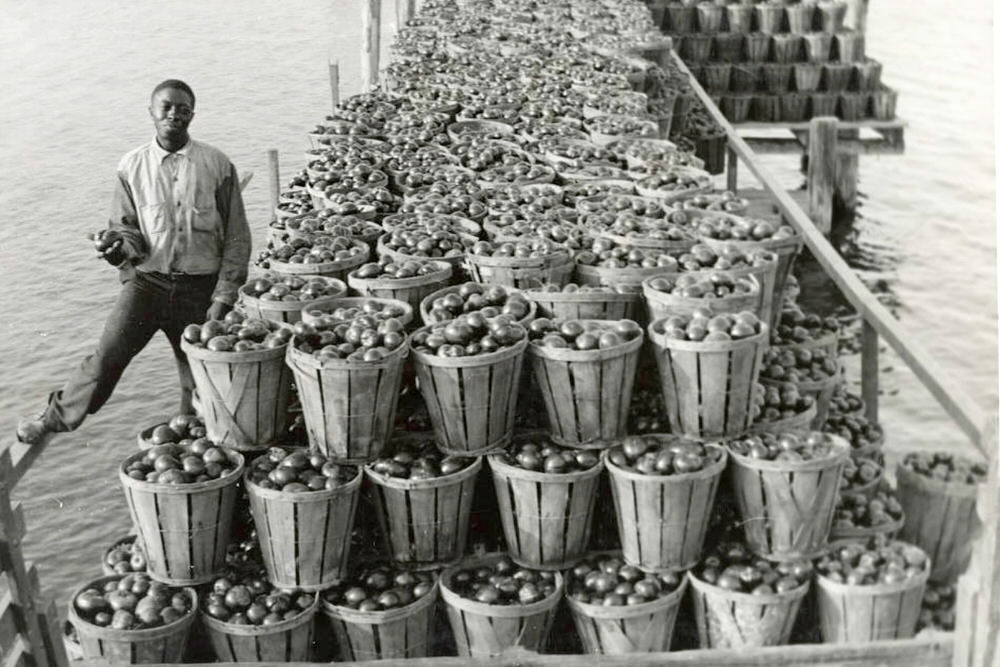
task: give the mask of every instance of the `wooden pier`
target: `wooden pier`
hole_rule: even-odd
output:
[[[797,665],[882,665],[914,667],[974,667],[1000,664],[1000,472],[995,419],[986,417],[961,384],[948,376],[878,301],[826,239],[834,197],[852,202],[858,156],[874,154],[898,154],[903,152],[905,123],[872,121],[849,123],[828,118],[790,124],[729,123],[695,79],[690,77],[695,92],[727,134],[727,182],[730,189],[738,190],[743,170],[756,181],[753,210],[780,215],[800,233],[814,258],[862,317],[862,392],[869,419],[877,419],[879,408],[879,349],[881,340],[894,349],[989,463],[990,480],[981,487],[978,508],[983,527],[971,568],[961,579],[956,632],[906,640],[877,642],[865,645],[800,645],[738,650],[705,650],[623,656],[553,655],[514,655],[492,659],[432,658],[381,661],[387,667],[422,667],[455,665],[565,667],[632,665],[755,665],[777,667]],[[21,546],[27,529],[21,505],[11,500],[12,492],[52,439],[30,448],[9,439],[0,446],[0,566],[5,584],[0,591],[0,667],[19,665],[67,666],[55,605],[40,600],[37,567],[25,562]],[[809,155],[809,191],[792,196],[762,164],[758,155],[775,153]],[[366,0],[366,38],[363,56],[365,81],[373,85],[379,80],[378,39],[382,0]],[[270,190],[279,189],[277,152],[270,151]],[[334,63],[329,69],[334,105],[339,101],[339,70]],[[413,16],[413,0],[397,0],[397,16]],[[760,136],[777,131],[785,136]],[[674,53],[679,68],[687,69]]]

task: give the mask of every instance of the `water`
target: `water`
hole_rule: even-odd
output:
[[[279,149],[284,176],[302,166],[307,131],[330,107],[326,63],[339,58],[343,94],[357,93],[361,5],[359,0],[262,2],[176,0],[170,4],[7,0],[0,11],[0,84],[7,98],[0,112],[0,200],[0,269],[5,317],[0,345],[5,371],[0,399],[0,430],[12,434],[18,416],[35,412],[95,343],[118,288],[114,271],[93,258],[83,234],[104,226],[115,167],[121,154],[153,136],[145,107],[153,84],[177,76],[191,83],[199,99],[192,134],[225,150],[240,170],[257,174],[244,193],[255,241],[262,241],[267,220],[266,149]],[[996,404],[996,306],[990,38],[993,31],[989,3],[965,0],[950,4],[891,0],[871,4],[868,52],[885,63],[885,79],[901,90],[899,114],[909,121],[906,155],[862,158],[860,215],[843,247],[867,280],[879,283],[908,330],[986,408]],[[78,431],[53,443],[18,488],[29,526],[26,552],[38,565],[46,593],[64,599],[71,587],[96,573],[102,549],[128,530],[129,518],[115,475],[116,463],[135,446],[135,432],[176,410],[175,369],[166,339],[159,335],[129,368],[110,403]],[[963,438],[900,361],[885,355],[883,418],[893,447],[965,446]],[[769,157],[769,164],[791,188],[802,182],[794,159]],[[391,3],[386,3],[384,48],[392,32]]]

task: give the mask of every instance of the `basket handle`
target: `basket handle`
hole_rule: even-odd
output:
[[[223,399],[218,389],[206,372],[206,384],[214,404],[217,406],[216,411],[221,420],[234,435],[237,441],[242,444],[252,444],[249,438],[236,421],[233,415],[229,410],[227,401]],[[229,397],[237,396],[237,405],[242,394],[249,380],[249,369],[241,365],[234,377],[229,392]]]

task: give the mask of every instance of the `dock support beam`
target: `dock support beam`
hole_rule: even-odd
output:
[[[278,152],[275,148],[268,151],[268,179],[271,209],[271,221],[276,220],[280,194],[281,186],[279,170]]]
[[[381,29],[381,0],[367,0],[363,23],[364,38],[362,54],[362,92],[368,92],[379,84],[380,35]]]
[[[727,145],[727,189],[735,194],[738,190],[738,179],[739,159],[734,149]]]
[[[879,338],[878,333],[875,329],[867,320],[863,320],[861,334],[861,376],[862,385],[861,392],[865,405],[866,410],[865,415],[868,420],[874,423],[878,422],[879,402],[879,383],[878,379],[879,367]]]
[[[837,134],[838,120],[834,117],[818,117],[810,121],[808,151],[809,158],[808,175],[809,215],[822,234],[829,235],[832,226],[833,198],[837,173],[838,160],[837,151]]]
[[[837,173],[835,185],[835,199],[845,210],[852,211],[857,207],[857,190],[859,171],[859,155],[855,152],[841,152],[837,159]],[[857,140],[859,134],[857,130],[843,130],[837,139]]]
[[[336,110],[340,102],[340,83],[339,62],[335,61],[328,63],[330,89],[331,93],[332,109]]]

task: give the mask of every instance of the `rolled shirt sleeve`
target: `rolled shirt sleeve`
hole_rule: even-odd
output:
[[[213,299],[231,305],[235,304],[239,287],[246,282],[251,251],[251,237],[241,192],[236,168],[230,163],[229,173],[221,182],[215,193],[216,205],[222,220],[223,242],[221,260],[216,287],[213,294]]]
[[[139,223],[135,202],[132,191],[125,177],[119,171],[114,185],[108,229],[119,232],[123,238],[123,249],[125,253],[127,263],[134,264],[141,260],[146,255],[146,244]]]

